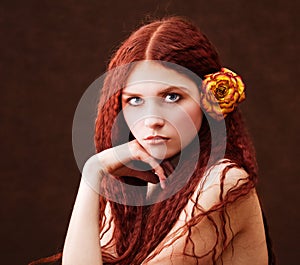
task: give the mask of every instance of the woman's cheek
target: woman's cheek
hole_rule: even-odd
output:
[[[189,144],[194,138],[198,133],[202,123],[203,114],[198,104],[194,103],[196,104],[190,104],[190,106],[186,106],[179,111],[173,113],[172,117],[170,120],[170,122],[174,127],[181,143],[182,147],[183,148]]]

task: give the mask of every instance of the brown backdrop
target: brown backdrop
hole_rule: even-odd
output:
[[[184,15],[195,21],[216,45],[223,59],[224,64],[242,75],[247,85],[247,100],[242,107],[255,143],[260,167],[260,179],[258,190],[268,218],[277,256],[280,264],[298,264],[299,236],[299,164],[299,129],[297,116],[299,99],[297,70],[298,55],[296,39],[298,34],[296,24],[298,1],[239,0],[157,1],[120,1],[32,0],[22,1],[2,0],[0,5],[1,49],[0,73],[1,79],[1,138],[1,264],[24,264],[33,259],[51,254],[62,246],[80,177],[73,155],[72,146],[72,119],[78,102],[86,88],[104,71],[112,51],[147,16],[158,17],[168,14]]]

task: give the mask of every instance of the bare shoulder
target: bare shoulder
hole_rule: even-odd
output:
[[[231,191],[238,189],[243,184],[249,181],[248,178],[248,173],[242,168],[234,167],[230,167],[231,163],[229,162],[214,166],[205,177],[206,179],[206,183],[200,184],[195,193],[192,197],[192,201],[194,204],[198,204],[203,211],[207,211],[220,202],[221,186],[221,182],[223,182],[223,198]],[[234,229],[235,235],[249,229],[251,227],[259,225],[259,226],[263,225],[260,203],[255,188],[251,188],[248,193],[226,204],[225,211]],[[228,165],[229,170],[225,170]],[[226,173],[223,176],[224,169]],[[189,205],[192,207],[193,203]]]
[[[228,239],[226,244],[226,248],[220,254],[219,260],[220,264],[267,264],[267,251],[264,227],[261,208],[258,196],[254,187],[247,194],[240,197],[225,206],[226,215],[226,231],[228,235]],[[212,182],[207,181],[208,185],[201,191],[198,202],[206,210],[208,210],[220,201],[221,183],[223,177],[224,186],[223,197],[230,191],[240,188],[240,186],[248,181],[248,173],[242,168],[234,167],[230,167],[230,162],[215,166],[210,172],[211,175],[207,175],[207,180],[212,179]],[[229,165],[225,175],[222,175],[223,170]],[[217,223],[219,219],[216,217]]]
[[[248,173],[242,168],[234,167],[232,163],[228,160],[224,159],[217,164],[209,168],[204,175],[191,199],[193,202],[198,204],[204,210],[208,210],[215,205],[220,202],[220,195],[222,190],[223,197],[231,190],[236,189],[244,183],[248,181]]]
[[[220,211],[213,212],[207,216],[200,219],[191,229],[189,233],[184,228],[185,226],[197,212],[195,209],[195,204],[199,213],[209,211],[213,207],[220,202],[220,194],[221,180],[224,184],[224,195],[230,190],[239,188],[242,184],[248,181],[248,174],[244,169],[233,167],[227,170],[225,176],[221,173],[231,163],[223,163],[215,166],[210,169],[204,181],[200,182],[195,192],[182,212],[176,224],[170,232],[168,237],[160,244],[160,253],[146,265],[159,264],[173,265],[186,264],[211,264],[212,260],[211,250],[216,246],[216,257],[218,257],[217,264],[231,265],[236,264],[252,265],[257,264],[267,264],[267,252],[265,238],[264,228],[259,200],[255,189],[253,188],[245,195],[226,205],[225,223],[226,237],[225,242],[217,238],[216,228],[221,235],[224,221],[220,216]],[[183,248],[185,251],[188,255],[183,255]],[[187,241],[192,243],[186,245]],[[195,255],[200,258],[193,257]]]
[[[237,187],[243,183],[247,181],[248,175],[248,174],[243,168],[236,165],[229,160],[228,159],[224,159],[219,161],[220,162],[216,164],[208,169],[204,177],[208,183],[210,180],[213,185],[220,185],[221,180],[222,176],[222,173],[225,172],[224,179],[224,186],[226,187],[226,191],[231,188],[233,187]]]

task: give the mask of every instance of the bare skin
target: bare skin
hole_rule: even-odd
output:
[[[247,196],[235,202],[228,207],[228,211],[233,233],[229,233],[228,243],[231,242],[225,250],[221,252],[220,246],[217,247],[220,264],[222,256],[224,264],[267,264],[267,253],[262,220],[260,207],[255,190],[252,190]],[[93,264],[102,265],[101,250],[99,239],[98,217],[99,195],[82,179],[79,189],[71,219],[65,243],[63,254],[63,264],[67,265]],[[120,156],[116,157],[113,149],[106,150],[90,158],[84,167],[83,174],[92,174],[95,178],[99,177],[99,168],[112,174],[117,171],[124,172],[129,169],[125,166],[130,160],[139,160],[150,164],[157,173],[162,182],[165,178],[163,170],[153,157],[152,157],[134,140],[128,144],[121,146],[124,156]],[[170,246],[164,248],[172,239],[172,234],[183,225],[189,217],[193,203],[192,197],[186,208],[182,213],[176,225],[169,233],[170,237],[166,237],[157,248],[162,250],[153,260],[143,263],[148,265],[157,264],[179,264],[196,264],[194,258],[187,258],[182,255],[183,246],[186,234],[181,235],[180,239],[175,242]],[[199,255],[206,253],[212,246],[215,236],[215,232],[209,224],[207,220],[203,219],[193,230],[192,238],[196,243],[196,253]],[[218,201],[219,188],[218,177],[205,190],[202,194],[198,203],[205,209],[208,209]],[[226,174],[226,184],[227,190],[231,187],[235,185],[238,179],[247,177],[246,172],[242,170],[232,169]],[[205,264],[210,264],[211,260],[210,255],[200,260]],[[233,246],[234,252],[233,256],[230,254]],[[219,218],[213,217],[217,223]],[[110,232],[106,236],[106,240],[108,239]]]
[[[267,264],[267,252],[260,206],[255,190],[252,190],[247,196],[238,200],[231,205],[227,207],[228,215],[227,217],[230,221],[232,231],[226,226],[228,237],[225,250],[223,252],[219,243],[217,246],[217,251],[216,256],[219,257],[217,264],[241,264],[245,265],[256,264]],[[186,234],[183,234],[179,239],[170,246],[164,249],[152,260],[143,264],[151,265],[154,264],[172,264],[176,265],[183,264],[197,264],[196,259],[188,257],[182,255],[182,250],[185,243]],[[204,255],[213,247],[216,237],[215,231],[207,218],[203,218],[192,230],[191,236],[195,246],[195,253],[200,256]],[[201,195],[198,202],[206,211],[218,201],[219,188],[218,177]],[[175,236],[171,234],[184,225],[189,218],[194,202],[192,198],[181,215],[176,225],[170,232],[169,242]],[[234,169],[228,172],[226,176],[227,182],[227,190],[231,187],[236,184],[237,178],[242,178],[247,176],[245,171]],[[201,264],[212,264],[212,256],[209,255],[198,260]],[[212,214],[211,216],[220,228],[221,223],[217,214]],[[169,240],[164,240],[161,245],[167,245]],[[191,245],[187,249],[187,253],[191,253]],[[223,263],[221,261],[223,258]]]
[[[65,242],[62,261],[63,265],[103,265],[99,235],[99,195],[95,187],[102,175],[108,173],[113,175],[130,176],[140,175],[150,179],[156,177],[150,172],[142,171],[138,172],[128,166],[134,161],[140,161],[150,165],[159,179],[161,187],[164,188],[166,177],[163,169],[157,159],[166,159],[176,155],[193,140],[201,126],[202,114],[199,104],[200,95],[197,86],[185,76],[156,64],[143,64],[135,69],[128,79],[133,85],[128,86],[123,90],[122,99],[122,106],[125,120],[136,140],[103,151],[91,157],[86,163],[83,169],[81,181],[69,226]],[[225,264],[262,265],[267,263],[267,254],[260,208],[254,189],[249,195],[228,206],[228,212],[232,227],[232,232],[227,226],[229,238],[227,243],[228,247],[223,251],[220,245],[217,246],[217,256],[221,265],[221,256]],[[156,264],[167,265],[195,264],[195,258],[186,258],[182,253],[186,235],[181,228],[189,219],[196,198],[192,197],[182,213],[178,221],[169,234],[160,244],[154,252],[160,252],[151,260],[142,262],[148,265]],[[195,251],[200,257],[212,248],[216,234],[206,218],[204,218],[192,229],[192,238],[195,243]],[[220,190],[219,178],[209,175],[208,179],[213,179],[201,193],[198,203],[205,211],[218,202]],[[247,173],[242,170],[231,169],[226,175],[225,184],[227,190],[235,185],[240,178],[247,178]],[[211,264],[211,256],[209,255],[200,260],[201,264]],[[101,241],[101,246],[110,238],[112,230],[110,230]],[[178,240],[169,245],[175,234],[180,235]],[[212,215],[219,227],[221,225],[217,215]],[[142,77],[151,82],[139,83]],[[109,203],[106,212],[109,216]],[[231,255],[232,245],[235,253]],[[221,172],[221,168],[216,168],[217,172]],[[113,246],[110,251],[115,254]]]
[[[254,188],[248,195],[238,200],[226,208],[228,212],[227,222],[230,218],[231,230],[227,224],[226,229],[228,236],[225,250],[222,250],[220,244],[217,245],[217,251],[216,256],[218,257],[217,264],[234,265],[244,264],[247,265],[261,265],[268,264],[267,256],[267,252],[260,206],[256,192]],[[158,252],[149,262],[147,259],[141,264],[146,265],[151,265],[158,264],[167,265],[198,264],[196,259],[192,257],[184,256],[182,252],[185,244],[186,234],[182,228],[190,218],[195,201],[196,191],[194,195],[190,200],[186,207],[182,212],[177,222],[167,236],[151,254]],[[216,237],[215,231],[211,224],[207,218],[203,218],[192,230],[191,236],[195,246],[195,252],[199,257],[205,254],[213,247]],[[220,190],[219,179],[221,169],[226,165],[221,166],[217,166],[208,177],[214,177],[214,181],[205,186],[199,198],[198,203],[205,210],[207,210],[217,203]],[[226,175],[225,191],[236,185],[238,179],[244,179],[248,176],[244,170],[238,169],[230,169]],[[101,243],[103,245],[110,240],[112,234],[113,226],[102,238]],[[212,264],[212,255],[210,254],[198,260],[202,264]],[[217,214],[212,214],[211,216],[220,228],[221,223]],[[110,253],[116,256],[115,248],[111,247]],[[186,250],[187,253],[192,253],[190,245]],[[107,209],[106,214],[109,220],[109,209]],[[180,237],[174,242],[176,236]]]

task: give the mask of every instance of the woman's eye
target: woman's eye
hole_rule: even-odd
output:
[[[174,93],[169,93],[171,94],[166,95],[165,100],[166,102],[171,103],[176,102],[182,97],[178,94]]]
[[[142,102],[144,102],[142,98],[137,97],[133,97],[128,99],[128,103],[133,106],[138,106],[142,104],[144,103]]]

